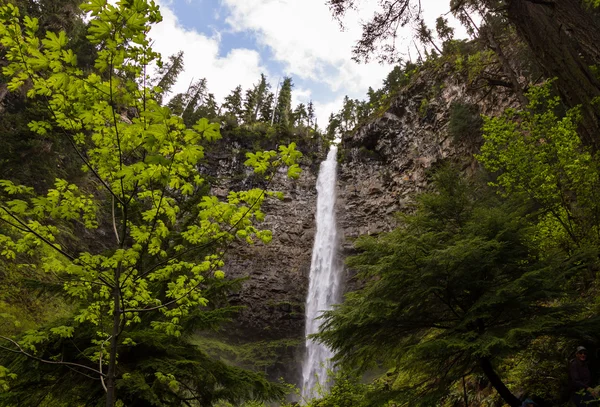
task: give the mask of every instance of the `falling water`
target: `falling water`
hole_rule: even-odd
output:
[[[318,332],[321,321],[316,319],[322,311],[331,309],[333,304],[339,299],[340,273],[336,264],[337,237],[335,215],[337,147],[332,145],[325,161],[321,163],[317,184],[317,190],[318,194],[317,203],[316,224],[317,228],[313,249],[309,281],[309,289],[306,304],[306,336]],[[306,399],[314,396],[313,392],[318,381],[324,387],[324,381],[327,377],[327,371],[331,366],[329,360],[333,355],[330,349],[319,343],[306,339],[306,354],[303,365],[303,379],[302,396]]]

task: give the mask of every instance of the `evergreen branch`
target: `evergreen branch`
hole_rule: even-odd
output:
[[[12,339],[2,335],[0,335],[0,339],[3,339],[10,342],[18,348],[18,350],[11,349],[0,345],[0,348],[13,353],[22,354],[27,357],[42,363],[58,365],[74,366],[89,370],[97,374],[104,376],[101,372],[95,369],[88,366],[72,362],[56,361],[52,361],[40,358],[25,351],[17,342]]]

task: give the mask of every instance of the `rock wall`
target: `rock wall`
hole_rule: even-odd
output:
[[[230,294],[229,301],[231,305],[243,307],[237,318],[218,335],[218,339],[252,354],[244,359],[257,361],[272,380],[282,377],[289,382],[298,382],[299,369],[304,350],[305,303],[315,230],[315,217],[317,193],[316,186],[319,163],[325,158],[327,151],[321,140],[307,144],[299,143],[298,148],[304,155],[300,163],[302,170],[299,179],[293,180],[287,178],[285,170],[277,173],[268,187],[269,190],[284,192],[284,199],[267,198],[263,206],[265,220],[258,227],[273,231],[273,240],[268,244],[258,243],[251,245],[240,242],[229,249],[226,257],[224,270],[228,278],[244,278],[240,291]],[[276,149],[276,145],[260,144],[253,142],[241,142],[229,139],[225,135],[225,140],[210,153],[211,168],[203,169],[221,182],[211,192],[224,199],[229,190],[247,189],[266,186],[264,181],[243,165],[246,151],[255,151],[259,149]],[[244,365],[244,361],[233,358],[232,362]],[[231,355],[222,355],[231,360]]]
[[[316,207],[316,175],[308,165],[303,165],[303,170],[299,180],[289,180],[279,173],[271,188],[286,194],[282,201],[271,199],[264,204],[265,220],[261,227],[273,231],[273,239],[269,244],[239,245],[233,254],[227,258],[225,271],[229,275],[237,278],[242,277],[249,278],[243,285],[242,290],[231,298],[232,304],[245,306],[236,325],[236,329],[244,336],[265,339],[298,338],[304,336],[304,308],[315,228],[314,220]]]
[[[424,190],[427,186],[428,171],[446,159],[461,164],[466,171],[477,165],[473,157],[482,141],[480,133],[475,137],[452,137],[448,131],[451,107],[454,102],[477,107],[481,114],[488,115],[500,114],[506,107],[514,105],[516,101],[509,90],[497,88],[491,92],[485,89],[475,90],[469,88],[464,79],[447,72],[432,73],[425,71],[400,93],[383,115],[343,138],[340,159],[339,182],[340,190],[338,216],[340,228],[343,235],[342,255],[351,253],[353,239],[363,234],[375,234],[393,229],[396,224],[394,214],[400,211],[409,210],[408,206],[416,193]]]
[[[476,108],[481,114],[496,115],[509,106],[515,105],[515,99],[509,91],[497,88],[492,91],[470,89],[464,79],[447,72],[424,72],[397,95],[387,111],[352,133],[344,136],[339,151],[337,216],[340,236],[340,265],[345,256],[352,253],[353,240],[360,235],[390,231],[396,224],[396,212],[409,210],[415,194],[427,188],[429,170],[447,159],[460,164],[467,172],[477,166],[473,156],[482,142],[481,135],[449,135],[448,128],[452,104],[456,102]],[[230,298],[232,304],[245,306],[238,319],[226,330],[228,340],[234,343],[282,344],[271,364],[265,371],[272,378],[284,377],[288,381],[298,383],[299,370],[304,351],[304,309],[315,229],[316,185],[319,164],[326,156],[325,146],[304,149],[303,172],[299,180],[288,180],[283,173],[277,175],[270,189],[285,192],[283,201],[271,201],[263,207],[267,215],[263,227],[274,231],[271,244],[239,245],[227,256],[225,270],[228,276],[247,278],[240,291]],[[242,168],[243,150],[232,164],[230,153],[224,154],[217,171],[220,178],[225,174],[238,174],[235,181],[225,182],[222,189],[212,192],[225,194],[234,185],[251,188],[252,175]]]

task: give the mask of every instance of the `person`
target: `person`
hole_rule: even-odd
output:
[[[527,398],[529,399],[524,400],[521,406],[522,407],[538,407],[538,404],[533,401],[534,400]]]
[[[577,407],[588,407],[592,405],[599,405],[595,402],[597,394],[596,390],[592,388],[592,378],[590,370],[587,363],[587,349],[583,346],[579,346],[576,350],[575,358],[570,362],[569,369],[569,381],[572,394],[572,400]]]

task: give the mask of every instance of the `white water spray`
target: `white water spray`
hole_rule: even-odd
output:
[[[313,248],[309,282],[309,289],[306,304],[306,336],[318,332],[321,321],[316,319],[322,311],[331,309],[333,304],[339,300],[340,277],[340,271],[337,266],[336,255],[338,241],[337,237],[335,213],[337,156],[337,146],[332,146],[325,161],[321,163],[317,184],[317,193],[316,234]],[[306,354],[303,365],[303,376],[302,397],[307,400],[314,396],[313,392],[318,381],[324,387],[326,386],[327,372],[331,367],[330,359],[333,355],[332,351],[325,346],[312,340],[306,339]]]

